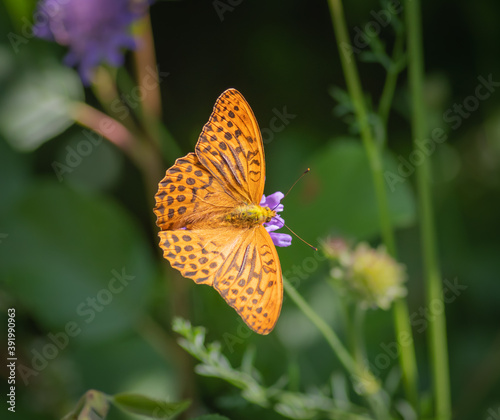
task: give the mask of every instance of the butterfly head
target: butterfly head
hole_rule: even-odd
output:
[[[265,218],[264,222],[262,223],[267,223],[271,221],[273,217],[274,217],[277,215],[276,211],[271,209],[268,207],[261,207],[263,215]]]

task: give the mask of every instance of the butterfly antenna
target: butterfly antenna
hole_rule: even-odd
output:
[[[283,199],[286,198],[286,197],[294,187],[303,177],[305,175],[310,171],[310,168],[307,168],[301,175],[293,184],[289,189],[283,198]]]
[[[301,175],[292,185],[289,189],[284,196],[282,200],[284,200],[297,183],[303,178],[303,176],[307,174],[310,170],[310,168],[307,168]],[[279,203],[278,204],[271,210],[275,210],[278,207]]]
[[[292,185],[284,196],[282,200],[287,196],[294,187],[303,177],[305,175],[310,171],[310,168],[307,168],[301,175]],[[284,223],[284,227],[285,227],[296,237],[311,248],[316,251],[318,251],[318,249],[307,242],[298,235],[291,229],[285,224]],[[279,204],[278,204],[272,209],[274,210],[276,209]]]
[[[303,239],[298,235],[291,229],[285,224],[284,227],[285,227],[296,237],[311,248],[316,251],[318,251],[318,248],[315,247],[310,244]]]

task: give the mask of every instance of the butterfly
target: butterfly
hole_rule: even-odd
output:
[[[284,224],[276,212],[282,209],[266,207],[263,197],[265,178],[265,159],[261,133],[254,114],[244,97],[236,89],[227,89],[217,100],[209,120],[202,129],[194,152],[176,160],[159,184],[154,211],[160,228],[159,236],[164,258],[185,277],[198,283],[212,286],[241,317],[250,329],[260,334],[267,334],[273,330],[281,310],[283,298],[282,272],[277,251],[270,234],[264,224],[272,231]],[[269,223],[274,223],[274,228],[269,228]]]

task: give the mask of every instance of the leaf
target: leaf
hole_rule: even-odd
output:
[[[84,96],[81,82],[75,71],[56,62],[47,60],[41,61],[34,60],[29,62],[31,67],[22,69],[19,76],[3,94],[0,100],[0,129],[7,140],[15,149],[22,151],[32,151],[73,124],[71,110],[73,102],[83,100]]]
[[[138,394],[123,393],[113,395],[112,400],[113,404],[124,411],[131,413],[142,415],[156,419],[169,419],[187,409],[191,402],[187,400],[176,402],[167,402],[154,399]]]
[[[202,363],[195,366],[195,372],[201,375],[221,378],[242,390],[242,396],[250,402],[266,407],[268,405],[266,395],[266,389],[251,375],[233,368],[225,355],[221,353],[221,346],[219,342],[213,342],[205,345],[204,341],[205,337],[205,329],[202,327],[192,327],[189,322],[181,318],[175,318],[173,322],[173,330],[184,337],[177,340],[183,348]]]
[[[209,415],[205,415],[198,417],[190,419],[192,420],[230,420],[229,418],[218,414],[207,414]]]
[[[309,233],[316,235],[324,234],[325,229],[331,229],[360,238],[367,238],[379,233],[379,223],[377,203],[371,174],[367,157],[364,149],[358,141],[336,141],[326,150],[315,156],[310,163],[311,173],[305,180],[300,192],[295,194],[285,208],[288,213],[291,206],[295,212],[297,208],[301,215],[306,214],[310,217],[301,217],[302,224],[310,227]],[[405,182],[392,192],[386,184],[386,190],[389,206],[389,213],[394,226],[408,226],[415,219],[415,205],[409,182]],[[396,163],[392,156],[386,153],[383,157],[384,168],[397,174]]]
[[[318,244],[318,240],[331,233],[357,239],[370,239],[380,233],[378,206],[368,160],[364,148],[357,139],[344,139],[333,142],[308,162],[311,171],[297,187],[298,191],[293,191],[285,203],[284,217],[288,226],[313,245]],[[387,183],[386,186],[390,218],[394,228],[408,226],[415,220],[415,205],[409,179],[404,179],[392,192]],[[297,242],[297,246],[280,249],[280,255],[285,276],[297,275],[300,280],[306,279],[304,272],[312,273],[317,266],[317,262],[307,260],[314,257]],[[398,175],[396,160],[388,153],[383,154],[383,169]],[[297,273],[289,273],[287,268],[298,265]]]
[[[96,390],[89,390],[82,396],[73,410],[65,416],[64,416],[62,420],[95,420],[98,416],[103,419],[106,418],[109,408],[109,404],[106,395]]]
[[[6,287],[43,326],[53,334],[78,339],[108,339],[130,329],[144,310],[144,302],[154,275],[151,251],[142,234],[122,208],[111,201],[99,196],[89,196],[60,184],[45,181],[36,183],[25,191],[3,216],[8,240],[0,253],[0,276]],[[59,341],[68,343],[64,337]]]

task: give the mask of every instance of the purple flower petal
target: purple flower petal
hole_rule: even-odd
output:
[[[281,216],[277,215],[276,216],[272,218],[270,222],[264,224],[269,233],[270,232],[277,230],[281,228],[285,225],[285,221],[284,220]]]
[[[292,238],[290,235],[282,233],[273,232],[281,228],[286,224],[284,220],[280,215],[276,215],[268,222],[263,225],[269,233],[273,242],[276,246],[285,247],[290,246]],[[260,204],[263,207],[267,207],[272,210],[279,212],[283,211],[284,205],[279,202],[285,197],[283,193],[279,191],[275,193],[268,196],[263,195]]]
[[[291,245],[292,238],[290,235],[281,233],[277,233],[271,232],[273,233],[270,233],[271,238],[275,246],[283,247],[287,247]]]
[[[34,35],[44,39],[53,40],[62,45],[68,46],[69,50],[64,62],[73,65],[77,65],[80,74],[85,84],[89,84],[95,68],[100,64],[104,62],[116,67],[123,64],[123,49],[134,49],[136,44],[129,32],[130,24],[142,16],[149,5],[149,1],[125,0],[66,0],[62,2],[58,0],[40,0],[36,12],[36,23],[33,28]]]
[[[280,202],[284,197],[283,193],[278,191],[268,196],[263,195],[263,196],[260,203],[261,206],[265,206],[269,208],[278,212],[279,212],[283,211],[284,207]]]

